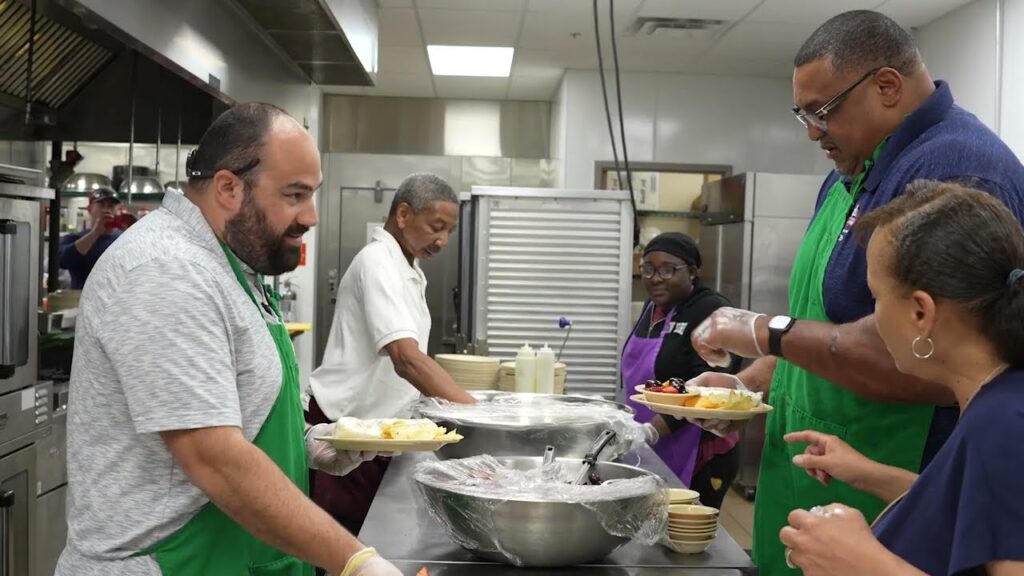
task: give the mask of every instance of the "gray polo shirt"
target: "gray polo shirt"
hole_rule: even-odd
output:
[[[281,363],[264,317],[237,282],[214,234],[198,208],[180,193],[167,193],[162,206],[129,229],[98,261],[81,296],[68,408],[69,538],[57,570],[57,575],[160,575],[155,561],[131,556],[156,544],[184,525],[209,499],[183,474],[158,434],[163,431],[220,426],[239,426],[249,441],[256,436],[277,397],[281,383]]]

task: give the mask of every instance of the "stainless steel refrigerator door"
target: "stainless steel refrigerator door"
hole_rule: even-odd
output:
[[[753,228],[751,275],[750,308],[758,312],[770,315],[788,314],[788,291],[793,262],[809,221],[808,219],[759,217],[754,221]]]
[[[745,309],[750,309],[751,271],[751,236],[752,224],[747,221],[717,226],[721,229],[720,256],[721,266],[718,279],[719,291],[730,300],[733,306]]]

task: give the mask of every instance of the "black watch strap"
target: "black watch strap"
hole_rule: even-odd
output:
[[[781,345],[782,337],[785,333],[783,330],[770,328],[768,341],[769,345],[769,351],[772,356],[783,357]]]

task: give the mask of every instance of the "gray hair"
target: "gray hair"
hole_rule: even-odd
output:
[[[891,67],[904,76],[912,75],[923,63],[911,34],[890,18],[880,13],[869,10],[855,10],[839,14],[825,22],[806,40],[794,59],[794,66],[798,67],[822,58],[829,58],[834,71],[854,71],[861,73],[877,67]]]
[[[411,207],[414,213],[418,213],[436,202],[446,202],[458,204],[458,196],[447,182],[439,176],[429,173],[415,173],[406,177],[400,184],[397,190],[390,209],[389,215],[394,215],[402,202]]]

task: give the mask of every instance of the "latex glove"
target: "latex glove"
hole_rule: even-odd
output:
[[[335,423],[313,425],[305,434],[305,443],[310,469],[319,470],[337,476],[344,476],[355,469],[364,462],[371,460],[377,456],[377,452],[367,451],[340,451],[330,444],[316,439],[316,437],[329,437],[334,435]]]
[[[793,464],[803,469],[813,478],[826,485],[834,478],[856,487],[864,476],[875,463],[837,437],[810,430],[785,434],[784,441],[791,443],[809,443],[803,454],[793,457]]]
[[[757,336],[758,320],[765,317],[765,330],[767,318],[763,314],[727,307],[718,309],[696,328],[691,337],[692,346],[709,365],[726,368],[731,362],[730,353],[747,358],[759,358],[765,355],[758,342]]]
[[[354,576],[402,576],[402,572],[390,562],[379,556],[373,556],[364,562],[358,569],[351,573]]]
[[[645,440],[648,445],[653,446],[658,443],[660,439],[660,435],[658,431],[653,424],[649,423],[643,423],[643,427],[644,436]]]
[[[379,556],[374,548],[366,548],[351,557],[342,572],[340,576],[402,576],[402,572],[391,563]]]
[[[780,540],[787,546],[786,557],[787,564],[802,570],[805,576],[852,576],[893,573],[891,562],[895,557],[876,539],[862,513],[855,509],[839,504],[834,504],[808,511],[798,509],[789,514],[789,524],[780,531]]]
[[[747,389],[739,378],[731,374],[715,372],[705,372],[688,381],[687,385],[743,390]],[[686,418],[687,421],[720,437],[724,437],[743,428],[749,422],[745,420],[730,420]]]

